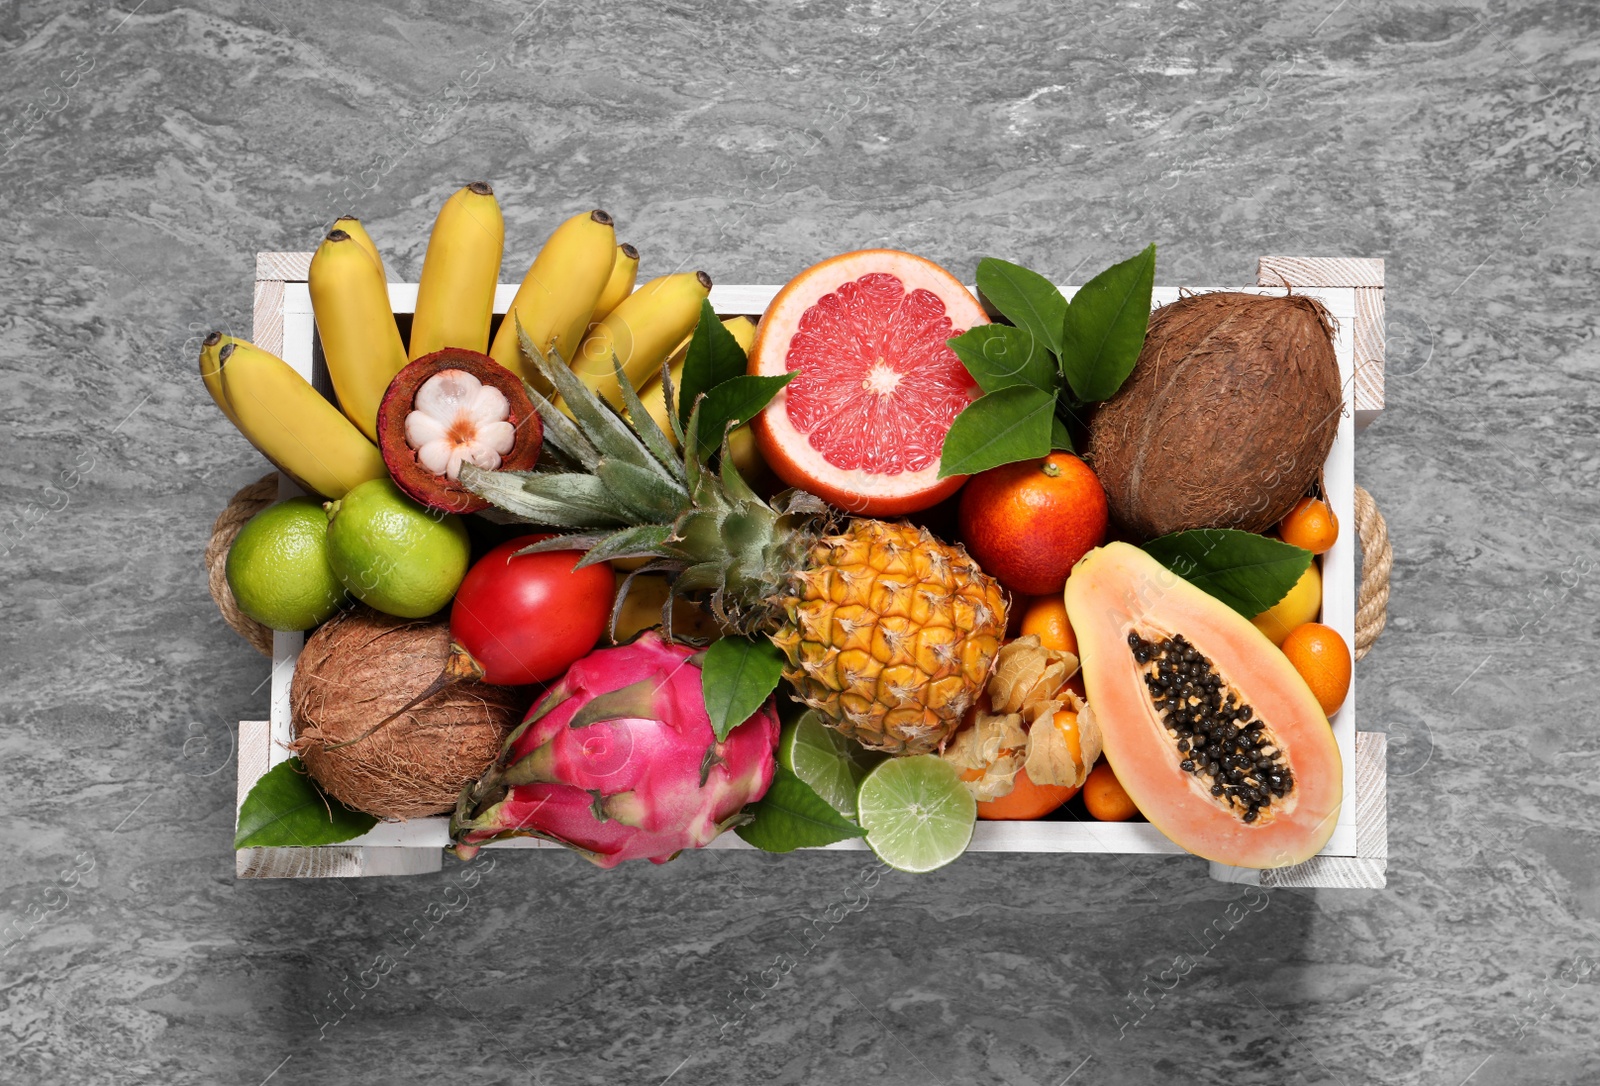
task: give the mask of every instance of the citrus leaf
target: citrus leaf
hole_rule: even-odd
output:
[[[999,324],[979,325],[948,340],[948,344],[965,366],[975,382],[987,393],[1015,385],[1027,385],[1054,393],[1060,380],[1056,361],[1031,334],[1020,328]]]
[[[946,436],[942,451],[939,476],[970,475],[1014,461],[1043,457],[1049,453],[1052,439],[1055,398],[1054,394],[1026,385],[1015,385],[984,395],[972,403],[957,416]]]
[[[263,774],[251,789],[239,811],[234,847],[307,847],[337,843],[361,836],[377,824],[378,818],[351,809],[323,794],[309,776],[298,758],[291,758]]]
[[[719,741],[725,739],[733,729],[747,720],[766,702],[778,685],[784,661],[783,653],[766,638],[755,639],[729,636],[714,642],[707,651],[702,666],[702,691],[713,728]]]
[[[737,339],[720,323],[708,299],[703,299],[697,325],[690,340],[683,366],[678,399],[680,421],[686,424],[690,408],[697,396],[710,391],[723,383],[746,373],[747,356]]]
[[[704,394],[698,428],[699,441],[702,459],[707,459],[720,448],[729,425],[736,428],[747,423],[766,406],[781,389],[798,374],[792,373],[773,376],[740,375],[721,382]]]
[[[1062,331],[1069,304],[1061,293],[1049,280],[1035,272],[1004,260],[988,257],[979,261],[975,282],[982,296],[1016,326],[1028,332],[1046,348],[1057,354],[1062,350]]]
[[[1282,599],[1311,565],[1312,552],[1254,533],[1233,529],[1199,529],[1168,534],[1144,544],[1142,548],[1166,567],[1248,618],[1267,610]]]
[[[816,847],[866,835],[866,831],[839,813],[793,773],[777,764],[771,785],[762,800],[748,809],[753,816],[751,821],[734,829],[741,838],[756,848],[771,852],[788,852],[798,848]]]
[[[1153,243],[1141,253],[1098,274],[1077,291],[1065,311],[1059,354],[1063,375],[1078,398],[1086,403],[1105,401],[1117,391],[1133,369],[1142,348],[1149,321],[1156,261],[1156,248]]]
[[[1057,416],[1052,419],[1051,446],[1052,450],[1072,452],[1074,448],[1070,433],[1061,417]]]

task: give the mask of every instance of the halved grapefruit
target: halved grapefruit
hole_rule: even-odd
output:
[[[977,300],[954,276],[929,260],[899,251],[878,249],[845,253],[803,271],[779,292],[762,317],[749,358],[749,373],[760,375],[798,374],[752,424],[764,459],[779,477],[850,512],[867,516],[894,516],[927,508],[958,490],[965,477],[937,478],[943,442],[953,420],[981,392],[946,340],[988,320]]]

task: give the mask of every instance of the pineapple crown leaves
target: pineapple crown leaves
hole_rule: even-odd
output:
[[[668,572],[675,577],[662,613],[668,629],[675,598],[688,592],[710,592],[713,614],[724,627],[750,632],[769,621],[791,570],[800,566],[827,505],[795,491],[774,507],[761,500],[741,476],[728,453],[727,435],[758,413],[790,378],[732,375],[695,394],[685,419],[675,401],[670,367],[664,362],[661,385],[672,437],[651,417],[615,356],[612,361],[626,415],[580,380],[558,354],[546,355],[518,324],[524,357],[547,379],[567,411],[529,386],[529,396],[545,425],[546,455],[535,472],[489,471],[464,464],[460,479],[469,489],[516,519],[571,531],[521,549],[520,554],[583,549],[580,566],[626,557],[654,559],[641,572]],[[740,350],[706,304],[695,338],[723,335]],[[731,368],[726,361],[698,368],[689,385],[704,385]],[[698,353],[704,360],[727,346],[716,342]],[[617,597],[620,610],[631,575]]]

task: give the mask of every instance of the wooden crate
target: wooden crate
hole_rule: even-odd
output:
[[[1353,502],[1355,433],[1383,408],[1383,261],[1370,259],[1265,257],[1259,262],[1256,287],[1237,288],[1272,294],[1286,285],[1322,301],[1339,321],[1335,347],[1346,394],[1346,406],[1325,470],[1325,483],[1335,514],[1347,529],[1323,559],[1324,599],[1321,619],[1354,645],[1357,543]],[[1356,690],[1331,720],[1344,762],[1344,804],[1333,836],[1321,856],[1295,867],[1260,873],[1211,864],[1213,878],[1275,886],[1383,886],[1387,855],[1384,735],[1356,732]],[[448,837],[446,817],[380,824],[361,838],[331,847],[240,849],[236,869],[237,877],[346,877],[419,874],[440,870]],[[257,259],[254,342],[280,356],[330,396],[321,364],[307,282],[310,253],[261,253]],[[1149,824],[1075,821],[978,822],[969,851],[991,852],[1149,854],[1182,852]],[[241,722],[238,747],[238,798],[241,803],[260,775],[290,756],[289,688],[303,635],[278,633],[274,638],[269,719]],[[718,314],[758,317],[779,288],[774,286],[714,287],[710,299]],[[417,285],[394,283],[389,288],[393,311],[404,316],[414,311]],[[533,837],[487,845],[501,849],[546,849],[560,847]],[[494,312],[504,314],[514,296],[516,284],[500,285]],[[709,847],[739,849],[751,847],[729,832]],[[1178,288],[1156,288],[1156,305],[1176,300]],[[866,848],[859,838],[828,847],[841,852]],[[280,497],[300,492],[290,481],[280,479]]]

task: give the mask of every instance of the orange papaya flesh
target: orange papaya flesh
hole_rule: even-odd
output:
[[[1075,566],[1065,588],[1065,604],[1077,639],[1086,695],[1102,731],[1104,752],[1120,782],[1146,819],[1181,848],[1210,860],[1240,867],[1269,868],[1301,862],[1320,852],[1333,832],[1342,800],[1342,760],[1328,721],[1311,690],[1280,650],[1248,620],[1130,544],[1114,542],[1093,550]]]

